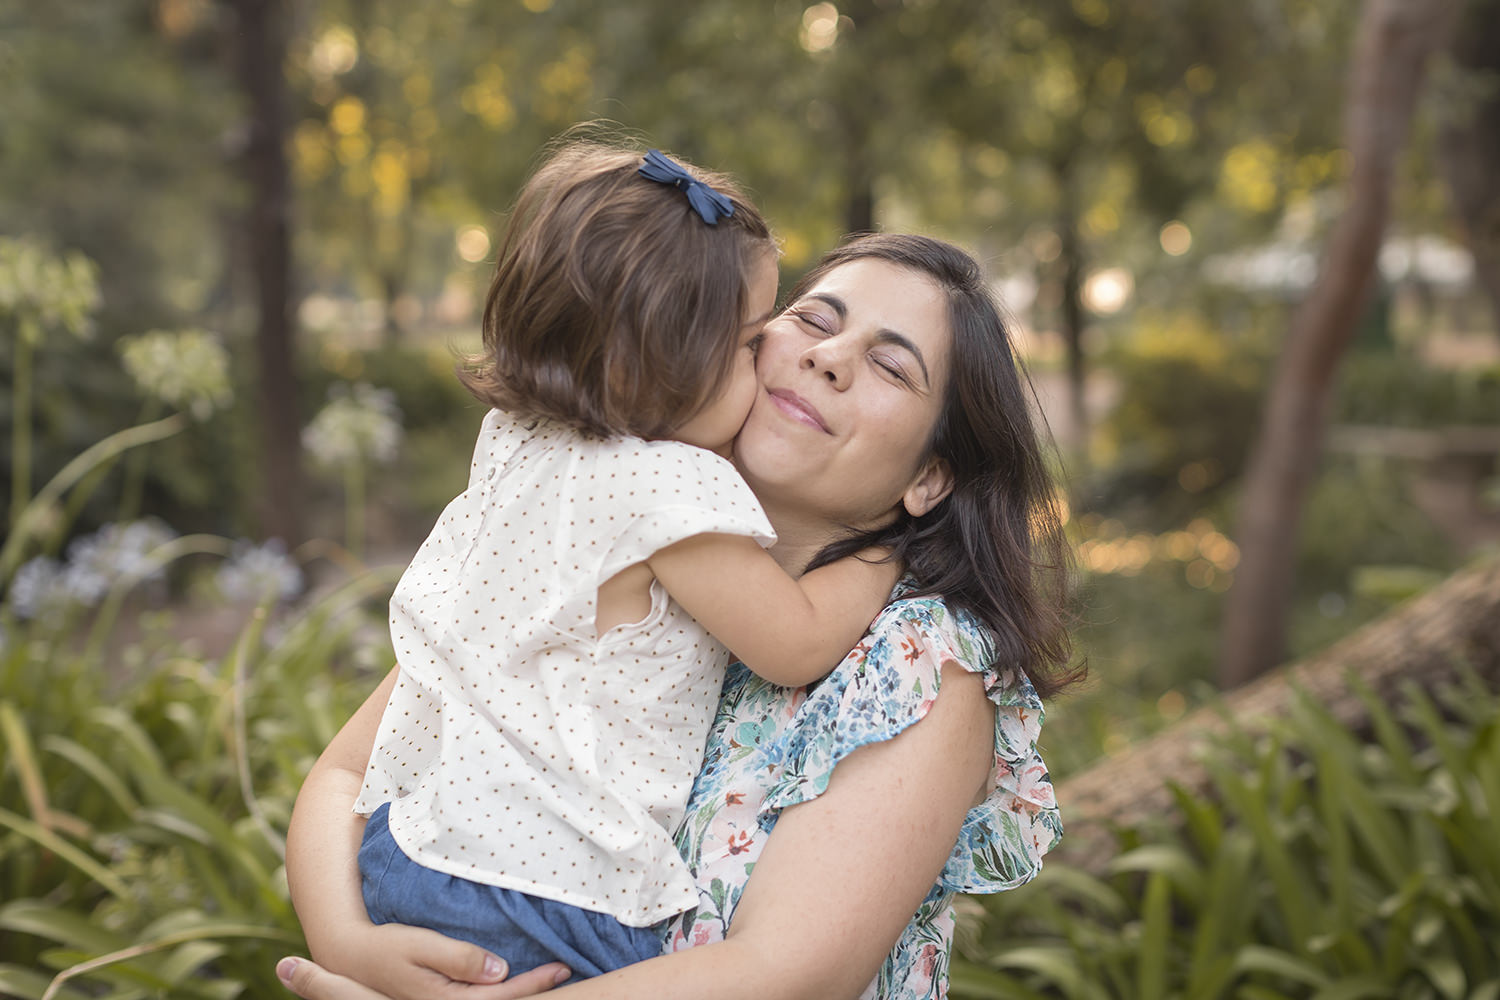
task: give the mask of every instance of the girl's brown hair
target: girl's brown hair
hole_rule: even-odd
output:
[[[710,226],[694,211],[683,191],[639,176],[642,153],[591,142],[571,142],[551,154],[526,182],[511,213],[483,314],[484,352],[461,366],[458,377],[482,403],[520,415],[556,419],[590,436],[634,435],[654,439],[671,433],[713,397],[729,373],[747,308],[746,272],[759,254],[776,252],[766,221],[729,177],[681,163],[694,177],[732,200],[734,213]]]

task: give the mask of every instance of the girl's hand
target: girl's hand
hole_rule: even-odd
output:
[[[569,978],[569,970],[555,962],[506,981],[508,970],[504,961],[475,945],[444,936],[432,930],[396,924],[368,925],[355,948],[345,939],[338,968],[357,977],[357,981],[346,980],[305,960],[297,960],[315,970],[306,974],[317,984],[318,993],[299,995],[336,998],[355,997],[384,997],[394,1000],[507,1000],[542,992]]]

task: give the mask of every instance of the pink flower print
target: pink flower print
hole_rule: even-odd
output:
[[[751,837],[748,831],[741,830],[736,832],[729,837],[727,843],[728,850],[731,855],[735,855],[743,853],[749,850],[752,842]]]
[[[1041,808],[1051,808],[1056,806],[1054,789],[1044,764],[1040,760],[1034,759],[1029,764],[1013,775],[1013,792],[1017,798],[1023,800],[1030,807],[1030,811],[1034,812]]]
[[[695,947],[703,946],[711,942],[712,938],[708,924],[700,921],[695,927],[693,931],[691,945]]]
[[[938,961],[939,951],[938,946],[931,944],[926,944],[918,956],[918,962],[924,975],[930,978],[934,975]]]

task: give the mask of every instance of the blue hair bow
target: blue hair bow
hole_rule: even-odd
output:
[[[729,198],[693,177],[679,164],[653,148],[645,156],[639,171],[640,175],[652,181],[673,186],[684,192],[691,206],[707,225],[716,225],[719,219],[733,216],[734,206]]]

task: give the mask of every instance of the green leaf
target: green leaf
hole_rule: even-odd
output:
[[[1169,875],[1162,871],[1154,871],[1147,879],[1142,910],[1142,934],[1138,952],[1139,960],[1137,967],[1137,995],[1141,997],[1162,997],[1165,993],[1171,920]]]
[[[93,779],[106,793],[120,810],[128,815],[137,808],[138,804],[125,782],[91,750],[72,740],[61,736],[49,735],[43,739],[41,745],[47,751],[68,761]]]
[[[124,882],[83,850],[75,846],[55,833],[30,820],[0,808],[0,827],[7,827],[60,857],[111,893],[123,898],[130,892]]]
[[[1437,957],[1422,963],[1420,967],[1422,972],[1443,997],[1447,1000],[1464,1000],[1466,994],[1467,979],[1462,968],[1457,961],[1448,957]]]
[[[1028,988],[1017,979],[999,972],[980,968],[962,959],[956,959],[950,968],[949,981],[949,991],[954,1000],[1044,1000],[1044,994]]]
[[[41,1000],[51,982],[51,977],[43,973],[9,964],[0,966],[0,995],[18,998],[18,1000]],[[65,1000],[84,1000],[88,995],[70,987],[57,994]]]
[[[1105,994],[1087,980],[1072,951],[1066,948],[1033,945],[1013,948],[1001,952],[991,958],[991,964],[1000,969],[1022,969],[1036,974],[1071,998],[1084,998],[1104,1000]]]
[[[1129,902],[1107,882],[1082,870],[1060,863],[1048,863],[1031,887],[1036,894],[1046,893],[1050,896],[1070,897],[1083,902],[1098,912],[1115,919],[1124,919],[1132,909]]]
[[[1254,843],[1244,829],[1226,831],[1220,843],[1220,848],[1213,860],[1208,886],[1197,919],[1188,974],[1188,995],[1193,997],[1212,996],[1219,989],[1210,982],[1226,977],[1232,967],[1233,932],[1237,924],[1243,925],[1252,907],[1249,902],[1254,861]]]
[[[1321,988],[1329,984],[1329,977],[1310,961],[1284,951],[1260,945],[1245,945],[1239,950],[1234,962],[1236,972],[1247,974],[1254,973],[1268,974],[1314,987]]]
[[[1203,897],[1204,879],[1195,861],[1184,848],[1176,844],[1149,844],[1126,852],[1113,859],[1108,867],[1111,874],[1131,872],[1159,873],[1167,876],[1184,896],[1195,901]]]
[[[126,941],[118,935],[102,928],[89,917],[70,909],[36,900],[17,900],[0,907],[0,927],[14,932],[34,935],[85,953],[100,953],[123,947]]]
[[[1391,997],[1394,984],[1378,976],[1366,975],[1350,978],[1343,978],[1314,993],[1311,1000],[1373,1000]]]

